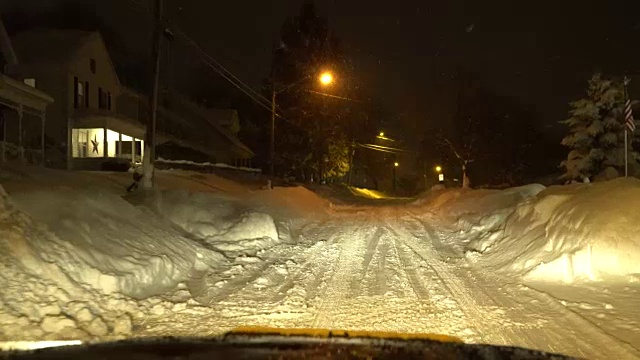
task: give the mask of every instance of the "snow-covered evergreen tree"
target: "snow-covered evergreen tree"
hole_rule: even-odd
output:
[[[569,180],[583,180],[587,178],[608,178],[624,172],[624,122],[623,118],[624,98],[623,83],[604,78],[599,74],[595,74],[589,81],[586,98],[571,102],[570,118],[561,122],[569,127],[569,134],[562,140],[562,144],[570,148],[569,156],[560,164],[566,169],[563,178]],[[634,151],[629,151],[629,163],[631,167],[640,160],[640,154]],[[629,139],[634,138],[631,133]]]

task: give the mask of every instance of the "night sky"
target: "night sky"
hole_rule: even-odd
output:
[[[391,121],[403,126],[393,129],[412,143],[419,141],[420,130],[426,126],[450,121],[455,103],[455,68],[459,66],[479,79],[484,86],[502,95],[511,95],[524,105],[535,109],[541,129],[551,138],[559,138],[563,129],[557,122],[566,118],[568,102],[582,96],[588,79],[595,70],[610,75],[627,75],[637,79],[631,85],[631,96],[640,92],[640,1],[608,0],[557,1],[457,0],[422,1],[414,0],[393,1],[367,0],[315,0],[319,12],[328,16],[331,28],[357,67],[355,82],[383,101],[393,115]],[[296,15],[303,0],[260,1],[254,0],[214,1],[190,0],[166,0],[167,14],[219,61],[240,78],[256,88],[269,72],[271,49],[278,41],[280,27],[285,17]],[[145,55],[150,20],[140,4],[150,0],[84,0],[84,4],[94,2],[98,16],[119,33],[133,57]],[[3,16],[14,10],[42,12],[57,6],[63,1],[27,0],[1,0]],[[183,58],[177,45],[172,62],[197,61]],[[182,75],[178,67],[173,76],[179,79]]]

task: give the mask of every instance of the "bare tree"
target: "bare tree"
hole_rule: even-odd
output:
[[[447,137],[441,135],[440,138],[443,143],[447,145],[456,157],[460,163],[463,177],[463,181],[462,188],[470,188],[471,184],[470,180],[467,173],[468,165],[475,160],[472,157],[473,150],[473,146],[475,142],[475,136],[471,137],[468,143],[460,145],[456,147]]]

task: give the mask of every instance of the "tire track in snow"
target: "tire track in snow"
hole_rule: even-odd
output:
[[[294,245],[283,243],[271,248],[259,257],[265,260],[256,266],[251,266],[251,269],[244,272],[238,276],[227,279],[221,279],[226,281],[221,287],[209,286],[205,291],[205,295],[201,294],[197,296],[197,301],[205,305],[210,305],[213,303],[224,301],[235,294],[241,292],[248,286],[261,277],[267,276],[277,270],[277,265],[283,265],[294,258],[296,253],[302,253],[309,248],[299,244]],[[327,222],[322,222],[310,227],[308,223],[303,226],[303,230],[310,231],[325,226]],[[252,293],[249,299],[254,299],[258,297],[256,293]],[[323,241],[321,237],[313,245]],[[229,268],[240,265],[238,264],[232,264]],[[246,267],[253,264],[245,264]],[[215,279],[219,279],[218,275]]]
[[[403,270],[407,276],[411,286],[414,293],[420,300],[425,301],[430,301],[429,292],[416,272],[417,266],[416,264],[411,262],[408,257],[405,251],[400,249],[401,245],[395,236],[391,241],[394,249],[402,266]],[[387,226],[386,228],[389,234],[393,236],[393,231]]]
[[[412,235],[406,237],[408,243],[419,256],[433,257],[430,264],[442,278],[453,280],[448,282],[448,286],[457,300],[462,302],[465,311],[470,317],[486,320],[476,326],[485,328],[493,321],[500,320],[484,311],[477,311],[483,308],[490,310],[502,309],[517,312],[504,320],[511,323],[514,315],[525,321],[529,319],[539,319],[542,314],[547,324],[527,327],[513,327],[499,326],[488,333],[483,334],[484,341],[499,344],[516,344],[520,346],[550,351],[562,352],[566,348],[565,343],[570,340],[567,335],[571,333],[572,342],[581,346],[573,346],[580,352],[580,356],[595,358],[638,358],[637,349],[614,337],[580,316],[567,309],[551,297],[546,297],[533,289],[532,292],[537,293],[537,302],[545,304],[537,311],[531,311],[532,302],[524,305],[516,300],[529,295],[515,289],[507,280],[491,274],[481,274],[471,269],[455,269],[437,257],[437,251],[433,246],[427,251],[417,242],[419,238],[414,232],[416,227],[403,229]],[[422,228],[425,235],[429,238],[436,237],[434,229],[408,212],[410,219],[405,218],[403,222],[410,221]],[[558,316],[549,315],[549,310],[556,312]],[[492,306],[479,306],[480,302]],[[611,342],[618,342],[613,348]]]
[[[442,265],[442,261],[435,256],[435,249],[424,249],[422,245],[416,242],[412,233],[405,228],[399,223],[392,223],[388,227],[400,241],[404,245],[424,261],[424,263],[432,269],[441,283],[451,296],[458,304],[461,311],[466,314],[465,318],[474,333],[479,335],[482,340],[486,341],[490,341],[484,333],[479,329],[483,328],[479,322],[486,318],[486,314],[478,310],[478,307],[459,280],[454,275],[449,273],[446,268]],[[397,231],[403,231],[402,235]]]
[[[316,266],[320,258],[319,254],[334,243],[335,237],[333,237],[325,241],[323,240],[316,243],[313,249],[304,255],[305,259],[303,263],[299,265],[295,273],[288,275],[285,279],[284,283],[276,287],[275,293],[270,296],[270,302],[279,302],[287,296],[287,291],[292,288],[297,284],[301,284],[308,275],[308,270],[314,266]]]
[[[361,263],[358,255],[367,250],[366,244],[370,243],[366,237],[357,235],[365,235],[368,231],[363,234],[361,230],[364,226],[360,225],[351,231],[342,231],[350,235],[342,236],[340,240],[341,247],[340,252],[332,274],[328,282],[322,298],[317,308],[312,324],[312,328],[333,328],[334,318],[342,308],[342,304],[345,298],[351,297],[354,284],[353,277],[356,275]]]
[[[351,283],[350,288],[352,289],[365,290],[366,286],[366,280],[372,260],[377,255],[381,255],[377,252],[380,241],[383,232],[381,227],[376,227],[375,233],[367,240],[366,245],[366,251],[364,255],[363,260],[361,267],[361,276],[359,277],[354,276]]]
[[[378,264],[376,268],[375,279],[373,286],[372,295],[384,295],[388,291],[389,283],[389,274],[391,271],[388,266],[388,262],[389,250],[390,247],[388,239],[381,239],[382,244],[378,253]]]
[[[577,337],[582,341],[588,341],[591,346],[598,349],[602,355],[611,358],[640,358],[640,349],[638,349],[626,341],[618,338],[610,334],[593,322],[587,319],[572,309],[563,305],[557,298],[545,292],[520,284],[519,286],[530,291],[530,295],[546,305],[549,308],[560,313],[564,313],[569,321],[575,324],[573,328],[589,333],[589,337]],[[611,346],[611,342],[618,342],[619,344],[612,351]],[[601,344],[595,346],[591,341],[596,338]],[[585,354],[584,356],[594,357],[593,354]]]

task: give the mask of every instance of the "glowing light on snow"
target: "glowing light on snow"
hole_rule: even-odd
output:
[[[55,347],[66,346],[74,346],[83,344],[81,340],[68,340],[64,341],[9,341],[0,343],[0,350],[4,351],[17,350],[32,350]]]

